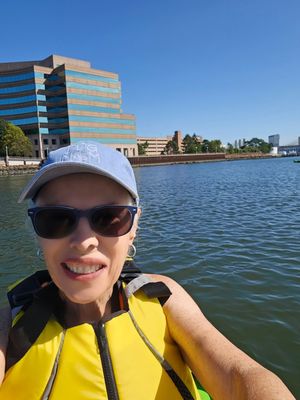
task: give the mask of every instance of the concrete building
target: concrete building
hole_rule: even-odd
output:
[[[149,156],[154,155],[161,155],[164,150],[166,146],[169,141],[174,140],[176,143],[178,147],[180,152],[183,152],[182,134],[181,131],[175,131],[173,136],[157,137],[137,137],[137,143],[140,144],[148,143],[148,147],[145,150],[145,155]]]
[[[280,135],[278,134],[274,134],[276,135],[272,135],[268,136],[268,143],[272,145],[274,147],[278,147],[279,145],[280,139]]]
[[[135,116],[131,114],[123,114],[121,107],[121,84],[117,74],[92,68],[90,62],[55,55],[51,55],[44,60],[6,63],[0,63],[0,118],[11,122],[21,128],[33,143],[35,157],[46,157],[48,152],[59,147],[82,140],[96,140],[115,148],[122,152],[127,156],[133,156],[138,154],[136,137]]]

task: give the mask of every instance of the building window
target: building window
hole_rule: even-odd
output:
[[[51,143],[52,141],[52,145],[56,145],[56,139],[52,139]]]
[[[127,158],[128,154],[128,148],[124,148],[124,154]]]
[[[121,152],[121,148],[116,148],[117,151]]]
[[[132,149],[132,153],[134,157],[135,155],[135,149]]]
[[[38,158],[39,158],[39,152],[37,149],[35,152],[35,157]]]
[[[34,145],[38,145],[38,140],[36,139],[34,139]]]
[[[48,145],[48,139],[43,139],[43,144]]]

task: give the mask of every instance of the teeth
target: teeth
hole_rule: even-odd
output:
[[[86,266],[87,265],[83,266],[77,265],[78,266],[69,265],[65,264],[66,268],[70,270],[72,272],[78,274],[88,274],[93,273],[101,269],[102,267],[102,265]]]

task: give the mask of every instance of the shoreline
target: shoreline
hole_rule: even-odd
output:
[[[280,158],[280,156],[276,156],[269,154],[260,154],[256,153],[242,154],[210,153],[199,153],[197,154],[184,154],[168,155],[146,156],[129,157],[128,159],[133,167],[156,166],[166,165],[183,164],[204,163],[208,162],[235,161],[240,160],[259,159]],[[22,159],[16,160],[15,157],[12,161],[9,160],[7,166],[5,161],[0,160],[0,176],[20,175],[27,174],[34,174],[39,168],[39,162],[36,160],[32,160],[32,162],[28,159]]]

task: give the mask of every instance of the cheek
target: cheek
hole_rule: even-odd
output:
[[[39,239],[39,244],[43,252],[45,261],[48,267],[52,265],[59,254],[65,249],[65,245],[64,245],[56,240]]]
[[[122,264],[122,267],[128,252],[129,246],[131,242],[129,238],[130,237],[126,235],[125,237],[120,237],[114,244],[107,247],[107,250],[112,262],[115,260],[118,264]]]

